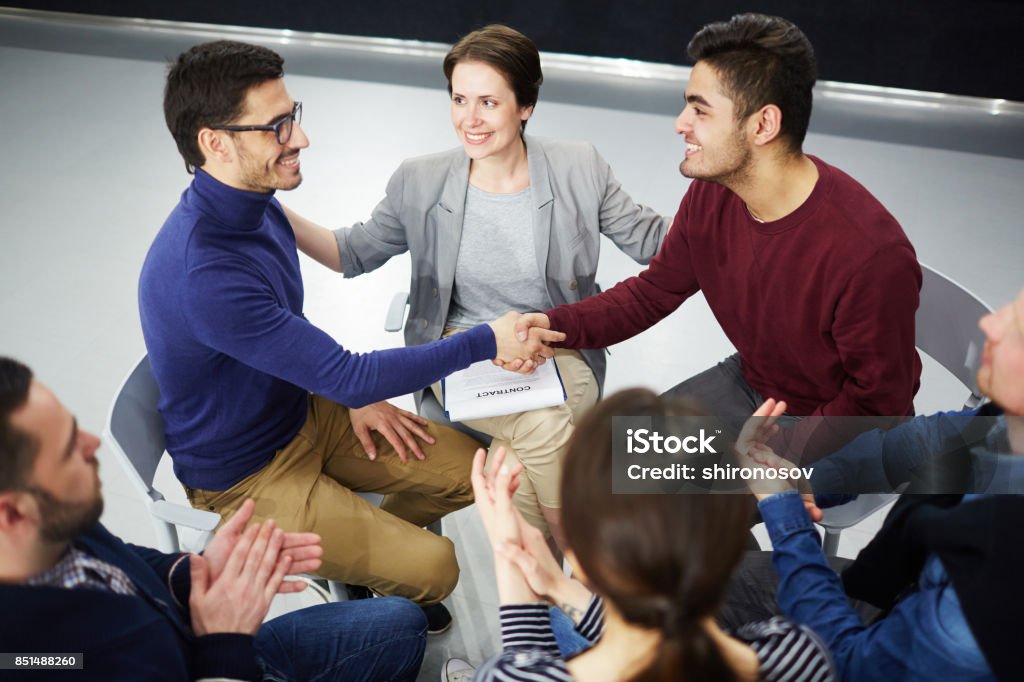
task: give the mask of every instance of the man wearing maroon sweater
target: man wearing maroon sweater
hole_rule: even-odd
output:
[[[687,47],[695,64],[685,94],[686,105],[676,121],[676,132],[685,137],[686,149],[680,172],[693,179],[662,247],[646,271],[597,296],[520,319],[518,333],[536,325],[567,333],[564,346],[575,348],[605,347],[630,338],[661,320],[699,290],[703,292],[713,312],[739,353],[669,390],[670,394],[695,396],[717,415],[748,415],[768,396],[787,401],[792,416],[911,415],[921,367],[915,348],[915,320],[922,275],[914,251],[897,221],[867,190],[842,171],[801,151],[810,116],[816,69],[812,47],[799,29],[781,18],[746,13],[702,28]]]

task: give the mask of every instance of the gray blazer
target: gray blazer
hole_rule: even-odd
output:
[[[549,140],[525,136],[528,157],[530,185],[535,205],[533,226],[537,260],[545,276],[547,291],[555,306],[577,302],[600,291],[595,281],[602,234],[610,237],[622,251],[641,264],[647,264],[656,253],[670,225],[670,220],[649,208],[635,204],[611,172],[609,165],[590,143]],[[335,231],[344,277],[353,277],[377,269],[393,256],[411,251],[410,312],[404,329],[407,346],[434,341],[443,333],[451,299],[469,176],[469,159],[460,148],[404,161],[388,182],[385,198],[376,206],[369,221]],[[607,364],[602,349],[581,351],[602,388]]]

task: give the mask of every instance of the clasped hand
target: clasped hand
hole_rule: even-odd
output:
[[[562,342],[567,337],[564,333],[551,330],[549,318],[541,313],[522,313],[510,312],[490,323],[496,339],[497,353],[493,363],[508,370],[525,374],[532,373],[536,368],[554,355],[554,351],[549,344]]]

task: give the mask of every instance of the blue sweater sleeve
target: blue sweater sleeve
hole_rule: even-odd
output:
[[[187,612],[191,589],[190,566],[187,553],[167,554],[152,548],[126,543],[126,546],[151,567],[153,571],[168,588],[174,598],[183,610]]]
[[[273,289],[252,269],[243,262],[223,258],[189,270],[187,286],[182,287],[190,313],[189,322],[193,333],[201,342],[258,370],[350,407],[361,407],[377,401],[418,390],[477,361],[494,358],[497,343],[489,325],[480,325],[463,334],[424,345],[363,353],[348,352],[325,333],[278,301]]]
[[[197,678],[226,678],[242,680],[258,680],[262,678],[262,672],[257,661],[252,635],[241,633],[216,633],[195,637],[192,641],[191,655],[193,671]],[[190,566],[187,554],[167,554],[151,548],[126,543],[126,547],[147,564],[167,587],[183,613],[186,623],[190,623],[191,617],[189,603],[191,589]]]
[[[828,644],[841,680],[864,681],[956,679],[961,680],[986,680],[987,668],[968,630],[954,590],[949,583],[918,590],[904,599],[883,619],[869,626],[863,624],[859,615],[848,602],[839,576],[830,568],[821,550],[817,534],[798,494],[794,492],[775,495],[760,501],[759,507],[773,545],[773,563],[779,578],[777,597],[780,609],[788,617],[813,629]]]
[[[939,413],[931,416],[919,416],[887,431],[873,430],[862,434],[831,455],[815,463],[812,484],[815,495],[878,492],[892,492],[901,484],[910,480],[914,469],[939,453],[944,443],[965,428],[977,411],[968,411]]]

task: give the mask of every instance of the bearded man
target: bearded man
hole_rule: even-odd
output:
[[[680,172],[692,180],[661,249],[645,271],[586,301],[524,316],[516,326],[521,335],[533,325],[567,333],[563,347],[601,349],[637,335],[676,310],[686,299],[700,291],[738,353],[669,390],[670,395],[697,398],[717,416],[747,416],[769,396],[786,401],[792,416],[903,416],[912,414],[922,364],[915,349],[915,318],[922,276],[915,252],[897,221],[862,185],[837,168],[802,150],[810,118],[816,66],[812,45],[796,26],[782,18],[748,13],[702,27],[687,46],[694,65],[674,130],[686,140]],[[817,450],[823,455],[836,449],[833,442]],[[794,430],[809,431],[818,419]]]

